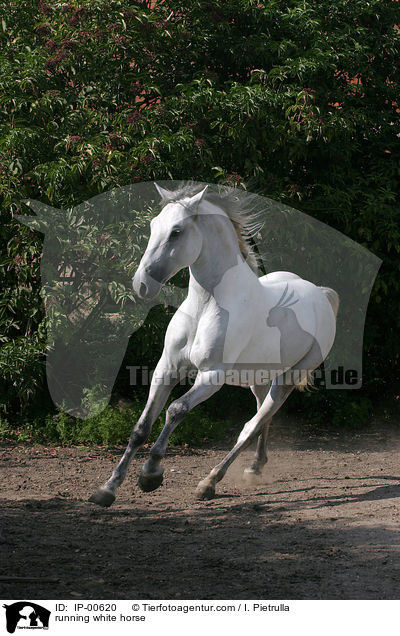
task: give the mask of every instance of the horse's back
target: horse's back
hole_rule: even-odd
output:
[[[290,272],[282,271],[275,271],[277,272],[272,272],[259,278],[260,284],[266,285],[270,283],[285,282],[294,279],[300,279],[301,277],[296,274]]]
[[[337,316],[339,307],[339,297],[336,291],[328,287],[318,286],[310,282],[291,272],[283,271],[275,271],[277,272],[272,272],[259,278],[259,282],[267,289],[270,285],[275,285],[281,283],[285,283],[291,281],[298,280],[306,284],[303,287],[304,291],[308,286],[308,291],[318,290],[318,292],[322,292],[324,297],[326,297],[333,311],[335,320]]]

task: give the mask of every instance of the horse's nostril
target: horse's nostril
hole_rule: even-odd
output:
[[[146,294],[147,288],[145,284],[145,283],[142,282],[140,285],[140,291],[139,289],[140,296],[144,296]]]

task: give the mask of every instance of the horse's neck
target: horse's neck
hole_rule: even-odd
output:
[[[190,268],[189,295],[197,297],[199,302],[205,302],[217,292],[219,297],[223,296],[225,289],[227,294],[232,295],[232,277],[240,285],[257,278],[245,261],[240,251],[236,234],[231,222],[226,217],[215,215],[207,215],[202,218],[203,226],[203,245],[200,255]]]

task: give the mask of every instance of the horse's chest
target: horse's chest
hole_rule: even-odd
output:
[[[197,368],[208,367],[214,364],[219,364],[223,362],[225,341],[229,320],[229,313],[224,309],[219,307],[218,310],[209,311],[204,313],[199,319],[195,333],[193,335],[190,350],[190,360]]]
[[[224,309],[212,307],[201,312],[192,312],[189,307],[182,306],[174,316],[167,330],[165,342],[165,349],[171,363],[178,364],[188,362],[195,367],[199,368],[206,367],[212,364],[222,362],[224,345],[228,322],[228,314]]]

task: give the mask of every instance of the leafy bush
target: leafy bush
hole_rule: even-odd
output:
[[[391,0],[281,1],[236,0],[143,2],[131,0],[88,0],[74,1],[0,0],[0,216],[3,242],[0,275],[3,292],[0,307],[2,397],[10,422],[23,413],[24,407],[49,408],[45,396],[43,368],[45,328],[39,269],[42,241],[40,235],[18,225],[12,217],[22,211],[21,199],[34,198],[64,210],[103,191],[133,182],[167,178],[200,180],[245,186],[298,208],[345,233],[384,259],[372,296],[365,333],[365,386],[360,395],[374,400],[390,391],[398,365],[400,279],[399,275],[400,229],[398,207],[400,137],[394,132],[399,110],[398,99],[400,36],[396,3]],[[159,325],[150,318],[134,338],[145,363],[158,357],[162,343]],[[345,394],[342,408],[352,410],[359,397]],[[306,404],[318,405],[313,396]]]
[[[27,420],[21,419],[17,427],[13,426],[5,419],[0,417],[0,440],[14,440],[20,442],[31,442],[65,444],[101,444],[107,446],[125,444],[129,438],[133,427],[140,415],[143,406],[139,403],[134,406],[121,409],[115,406],[107,406],[103,412],[82,422],[61,411],[56,414],[52,414]],[[229,419],[217,419],[206,412],[203,406],[199,406],[170,437],[170,445],[189,443],[193,445],[201,445],[207,441],[219,439],[230,429],[231,423]],[[154,443],[164,426],[164,418],[160,417],[155,423],[148,444]]]
[[[7,413],[12,405],[17,404],[21,410],[29,404],[43,386],[44,382],[44,357],[43,353],[44,343],[40,341],[37,337],[20,337],[3,345],[0,351],[0,411]]]

